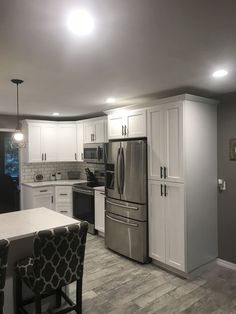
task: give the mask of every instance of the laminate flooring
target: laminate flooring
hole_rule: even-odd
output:
[[[88,235],[86,250],[85,264],[83,286],[83,314],[101,314],[158,313],[164,314],[177,313],[193,313],[236,314],[236,272],[216,265],[212,270],[205,272],[195,279],[189,280],[182,279],[151,264],[142,265],[125,258],[109,250],[104,247],[104,239],[97,236]],[[75,297],[74,285],[70,289],[70,294],[73,300]]]

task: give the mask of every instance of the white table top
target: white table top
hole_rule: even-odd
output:
[[[23,183],[21,184],[30,187],[36,187],[53,186],[62,186],[60,185],[67,186],[72,186],[74,184],[80,183],[84,183],[88,181],[84,180],[79,179],[77,180],[65,180],[51,181],[35,182]]]
[[[70,225],[75,223],[79,223],[79,221],[72,218],[68,217],[53,210],[42,207],[43,208],[28,209],[4,214],[0,214],[0,239],[7,238],[10,240],[14,240],[28,237],[33,236],[36,231]]]

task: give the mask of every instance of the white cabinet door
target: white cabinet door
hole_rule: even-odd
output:
[[[108,115],[108,139],[117,139],[124,138],[124,126],[126,122],[126,117],[123,115],[118,115],[114,114],[116,115]]]
[[[94,142],[99,143],[104,143],[105,141],[105,120],[96,120],[98,121],[94,121]]]
[[[105,196],[104,192],[99,191],[95,191],[95,229],[104,233],[104,225],[105,217],[104,213],[105,207]]]
[[[163,122],[164,116],[162,106],[157,106],[148,111],[148,140],[149,170],[149,179],[158,180],[162,179],[165,161],[164,160],[164,120]]]
[[[40,123],[29,123],[28,126],[28,146],[27,148],[28,152],[27,161],[30,162],[41,162],[43,161],[43,157],[41,147],[41,142],[42,136],[41,132],[42,126]]]
[[[183,182],[184,178],[183,177],[183,102],[170,104],[164,106],[165,109],[164,114],[165,115],[164,120],[165,126],[164,124],[165,134],[164,142],[165,148],[165,165],[167,172],[167,180],[174,182]]]
[[[134,110],[132,111],[128,111],[126,118],[126,137],[131,138],[146,137],[147,134],[146,129],[146,110]]]
[[[55,124],[42,124],[42,139],[41,144],[42,142],[42,148],[41,148],[43,155],[44,162],[45,161],[50,162],[57,161],[58,159],[58,142],[57,144],[58,136],[58,132],[57,125]]]
[[[83,161],[83,150],[84,138],[84,134],[83,123],[77,123],[77,161]]]
[[[184,210],[185,206],[184,201],[184,184],[178,183],[173,183],[170,182],[166,183],[167,189],[167,195],[165,198],[165,209],[166,221],[165,225],[166,231],[166,264],[180,270],[185,271],[185,215]]]
[[[165,218],[164,197],[160,195],[163,191],[163,182],[159,181],[155,181],[149,180],[149,256],[159,261],[165,263]],[[162,192],[161,190],[162,187]]]
[[[41,195],[35,195],[33,198],[34,208],[45,207],[50,209],[54,209],[54,199],[53,194],[43,194]]]
[[[67,124],[59,124],[58,127],[59,143],[58,141],[59,155],[59,160],[62,161],[76,161],[77,144],[76,137],[76,124],[69,123]]]
[[[95,132],[95,127],[94,122],[90,121],[91,122],[84,122],[84,143],[91,143],[95,141],[93,141]]]

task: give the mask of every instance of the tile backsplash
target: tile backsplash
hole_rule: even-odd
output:
[[[21,182],[24,183],[33,182],[34,180],[34,175],[37,174],[42,174],[44,178],[43,182],[44,181],[46,181],[50,180],[50,175],[55,172],[60,171],[62,175],[62,180],[68,179],[67,175],[68,171],[79,171],[80,173],[80,178],[82,179],[86,179],[85,168],[87,167],[92,171],[94,172],[95,170],[104,171],[104,164],[96,164],[81,162],[48,162],[46,163],[22,163],[21,170]]]

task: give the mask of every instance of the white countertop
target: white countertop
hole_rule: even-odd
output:
[[[72,186],[74,184],[80,183],[84,183],[88,181],[84,180],[79,179],[77,180],[67,180],[49,181],[37,182],[23,183],[21,184],[30,187],[37,187],[54,186],[61,186],[59,185],[68,186]]]
[[[105,186],[97,186],[99,187],[94,187],[94,190],[105,192]]]
[[[0,239],[7,238],[10,240],[14,240],[28,237],[33,236],[36,231],[65,226],[77,223],[80,221],[71,218],[52,210],[42,207],[43,208],[28,209],[4,214],[0,214]]]

